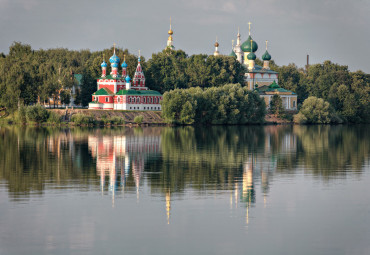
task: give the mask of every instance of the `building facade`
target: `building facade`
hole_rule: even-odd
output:
[[[89,109],[123,110],[161,110],[160,102],[162,101],[163,97],[159,92],[148,89],[145,85],[145,76],[141,64],[140,55],[138,59],[138,64],[132,82],[127,72],[127,65],[124,59],[122,66],[122,74],[118,74],[118,68],[120,61],[114,50],[113,54],[109,60],[111,64],[111,73],[107,76],[107,64],[104,60],[101,65],[102,71],[101,77],[97,78],[97,91],[92,94],[92,101],[89,105]]]
[[[284,110],[297,110],[297,96],[294,92],[281,88],[278,84],[278,73],[270,69],[269,63],[270,65],[271,56],[267,49],[267,40],[266,43],[266,51],[262,56],[263,66],[258,65],[255,63],[256,57],[256,53],[258,49],[258,45],[251,37],[251,24],[249,21],[249,38],[241,44],[241,36],[239,30],[237,36],[236,45],[232,47],[232,51],[229,56],[236,57],[238,61],[246,67],[246,71],[244,81],[249,90],[256,90],[265,101],[267,107],[269,107],[273,95],[277,94],[282,98]]]

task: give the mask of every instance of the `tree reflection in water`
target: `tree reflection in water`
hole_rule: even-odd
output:
[[[294,174],[301,170],[308,174],[327,181],[333,178],[343,178],[348,174],[361,174],[365,162],[369,159],[370,145],[369,133],[365,124],[355,126],[271,126],[185,127],[109,128],[102,129],[80,128],[67,129],[50,128],[0,127],[0,180],[4,180],[11,199],[26,199],[31,196],[42,195],[45,189],[55,189],[72,188],[83,191],[93,188],[102,192],[108,191],[114,201],[117,192],[136,192],[138,200],[143,178],[153,194],[161,194],[166,200],[166,207],[169,212],[171,198],[173,194],[182,195],[186,189],[192,189],[200,194],[206,191],[218,191],[227,190],[231,192],[230,198],[232,207],[242,201],[248,208],[256,202],[256,188],[259,186],[265,200],[268,195],[272,178],[277,175]]]

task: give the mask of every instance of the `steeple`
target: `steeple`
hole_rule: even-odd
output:
[[[147,90],[147,88],[145,86],[145,77],[142,69],[141,62],[140,54],[140,50],[139,49],[138,64],[133,78],[133,82],[132,86],[137,89],[142,90]]]
[[[122,68],[122,77],[125,78],[127,74],[127,66],[128,66],[126,62],[125,61],[125,54],[124,56],[124,60],[121,66]]]
[[[231,56],[237,58],[237,56],[234,51],[234,40],[232,40],[232,50],[229,56]]]
[[[172,33],[173,35],[171,18],[170,16],[170,28],[168,32],[169,36],[167,42],[167,48],[174,49],[173,42]]]
[[[216,36],[216,41],[214,45],[215,47],[214,56],[219,56],[219,51],[218,50],[219,44]]]
[[[113,77],[117,77],[118,73],[118,67],[120,60],[118,56],[116,56],[115,51],[115,45],[116,45],[114,42],[114,50],[113,54],[110,58],[109,60],[111,64],[112,71],[111,73]]]
[[[238,31],[236,44],[234,48],[234,51],[236,55],[238,61],[241,63],[243,62],[243,53],[241,47],[241,39],[240,30],[238,26]]]
[[[270,69],[269,66],[269,62],[271,59],[271,55],[268,53],[267,46],[268,41],[266,39],[266,50],[264,54],[262,56],[262,60],[264,61],[263,64],[263,68],[266,69]]]
[[[105,62],[105,58],[103,53],[103,61],[101,65],[102,69],[102,73],[101,77],[106,77],[106,73],[107,63]]]

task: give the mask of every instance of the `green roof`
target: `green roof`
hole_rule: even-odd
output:
[[[252,39],[250,35],[247,40],[241,45],[241,48],[243,52],[256,52],[258,50],[258,46],[256,42],[254,40],[252,43],[252,51],[251,48],[251,43]]]
[[[77,81],[77,86],[81,86],[81,84],[83,76],[82,74],[74,74],[74,76]]]
[[[113,95],[114,93],[108,89],[106,88],[101,88],[101,89],[97,91],[94,93],[93,94],[93,95],[98,96],[104,96],[102,95],[106,96],[109,95]]]
[[[238,56],[236,54],[233,49],[229,56],[236,57]]]
[[[123,89],[116,93],[116,95],[132,95],[149,96],[162,96],[159,92],[151,90],[136,90],[132,89],[128,90]]]
[[[294,95],[297,94],[289,90],[282,88],[274,81],[273,83],[268,86],[262,86],[260,87],[256,86],[256,90],[261,94],[265,94],[267,92],[290,92]]]
[[[267,49],[266,51],[262,56],[262,60],[267,61],[271,60],[271,56],[268,52]]]

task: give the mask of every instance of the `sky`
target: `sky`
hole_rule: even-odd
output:
[[[240,29],[242,42],[248,38],[248,22],[251,22],[251,37],[260,45],[256,54],[260,59],[265,50],[265,41],[268,40],[268,51],[278,65],[287,65],[293,63],[302,68],[306,63],[306,55],[310,55],[310,64],[321,63],[326,60],[343,65],[347,65],[351,71],[361,70],[370,74],[370,48],[370,0],[199,0],[104,0],[0,0],[0,52],[8,53],[9,47],[14,41],[30,44],[33,49],[67,48],[72,50],[89,49],[93,51],[112,47],[115,42],[119,47],[128,49],[131,53],[138,54],[138,49],[146,59],[165,48],[168,35],[170,16],[172,20],[173,38],[175,48],[184,50],[187,54],[213,54],[216,36],[220,45],[219,50],[221,54],[230,55],[232,40],[236,40],[238,26]]]

